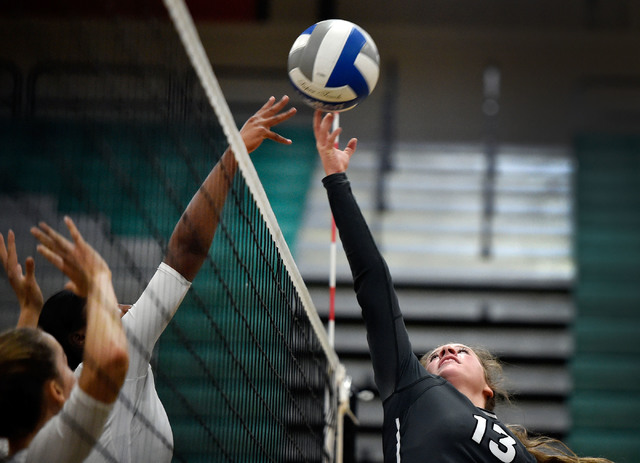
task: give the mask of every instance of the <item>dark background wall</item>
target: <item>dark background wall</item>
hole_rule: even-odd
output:
[[[380,110],[383,99],[390,94],[398,117],[395,126],[400,141],[482,141],[484,125],[482,109],[483,71],[488,64],[496,64],[501,71],[499,138],[506,142],[542,144],[569,142],[575,131],[589,126],[613,123],[611,115],[603,115],[601,110],[613,107],[627,111],[640,108],[640,92],[637,81],[630,88],[626,81],[640,78],[640,11],[639,2],[574,0],[564,2],[542,1],[406,1],[392,3],[376,1],[320,2],[273,1],[269,3],[268,19],[258,23],[239,22],[211,25],[201,22],[201,34],[214,66],[250,64],[284,68],[288,50],[296,36],[323,14],[353,21],[365,28],[376,41],[381,55],[382,71],[378,87],[368,102],[343,116],[345,128],[364,140],[376,139],[381,131]],[[634,120],[618,117],[614,123],[617,128],[638,123],[637,111]],[[397,66],[397,82],[387,94],[391,65]]]
[[[403,0],[390,3],[377,0],[334,1],[324,0],[263,0],[236,2],[205,2],[191,0],[188,4],[192,9],[202,38],[214,68],[246,66],[271,69],[277,73],[264,76],[258,71],[252,73],[255,80],[244,86],[223,81],[223,89],[229,100],[263,98],[271,93],[292,92],[286,78],[286,59],[291,44],[304,29],[320,19],[337,17],[355,22],[367,30],[377,43],[382,61],[381,77],[373,95],[357,109],[344,114],[343,124],[347,131],[368,142],[380,138],[383,100],[389,102],[398,118],[392,124],[400,141],[432,141],[475,142],[483,139],[484,119],[482,111],[483,71],[491,63],[501,70],[501,83],[498,139],[510,143],[551,144],[569,143],[575,132],[587,127],[610,127],[627,130],[638,128],[640,101],[640,2],[633,0],[567,0],[563,1],[457,0]],[[153,12],[160,18],[164,15],[160,2],[143,1],[134,3],[111,1],[108,8],[118,7],[131,18]],[[10,19],[11,10],[32,10],[34,19],[49,27],[47,20],[57,16],[45,2],[33,0],[3,8]],[[1,57],[16,55],[16,46],[26,28],[5,27],[6,39],[0,43]],[[99,6],[90,6],[74,0],[65,2],[65,15],[77,15],[93,20],[100,16]],[[65,44],[67,29],[63,27],[58,31],[59,41],[49,44],[59,57]],[[156,51],[146,49],[139,58],[152,62]],[[17,63],[30,66],[29,57],[18,53]],[[88,27],[87,33],[96,35],[99,29]]]

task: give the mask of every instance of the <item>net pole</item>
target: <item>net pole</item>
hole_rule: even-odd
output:
[[[329,287],[329,307],[328,330],[328,336],[330,347],[335,347],[335,304],[336,282],[336,258],[337,254],[336,233],[336,227],[334,218],[331,215],[331,232],[330,255]]]
[[[336,430],[336,442],[335,463],[342,463],[344,458],[344,416],[348,414],[355,423],[359,422],[351,410],[349,400],[351,389],[351,377],[346,374],[346,370],[342,367],[337,375],[338,393],[338,408]],[[331,215],[331,232],[329,286],[329,309],[328,336],[331,346],[335,347],[335,301],[336,291],[337,255],[337,229],[333,215]],[[340,125],[339,113],[334,113],[334,119],[332,125],[332,131],[338,129]],[[334,147],[339,150],[339,136],[336,140]]]
[[[327,337],[330,345],[333,349],[335,345],[335,304],[336,270],[336,258],[337,254],[336,247],[336,228],[335,221],[331,213],[331,231],[330,252],[329,275],[329,313],[327,327]],[[341,463],[342,459],[341,450],[341,430],[339,410],[336,417],[337,418],[336,429],[326,429],[325,442],[325,448],[335,448],[335,463]],[[325,391],[325,414],[330,413],[332,408],[332,395],[328,388]],[[336,130],[339,126],[339,114],[335,112],[331,130]],[[335,386],[338,391],[341,390],[341,386],[344,374],[336,375],[336,382]],[[333,147],[338,148],[339,142],[337,139]],[[337,404],[339,408],[339,398]]]
[[[335,347],[335,309],[337,258],[337,229],[333,214],[331,214],[331,233],[330,256],[329,287],[329,309],[328,332],[329,341],[331,346]],[[340,393],[343,389],[344,376],[339,379],[338,385],[339,391],[338,396],[338,413],[336,427],[336,440],[335,463],[342,463],[343,457],[343,415],[340,408],[341,404]],[[332,130],[334,131],[338,129],[340,125],[340,120],[339,113],[335,112],[332,124]],[[334,146],[337,150],[339,147],[339,137],[337,137]]]

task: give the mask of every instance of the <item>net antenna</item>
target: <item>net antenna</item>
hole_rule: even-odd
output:
[[[309,293],[290,252],[254,166],[250,158],[217,79],[205,51],[190,13],[183,0],[163,0],[192,65],[197,73],[208,100],[218,119],[237,161],[239,170],[244,178],[247,186],[254,198],[257,206],[278,249],[284,264],[292,279],[314,331],[326,356],[330,375],[333,379],[328,396],[330,398],[325,415],[325,458],[327,462],[342,461],[341,451],[337,457],[335,444],[337,428],[338,404],[339,391],[344,388],[343,383],[348,383],[344,367],[339,361],[338,357],[316,310]]]
[[[329,281],[329,302],[328,333],[328,337],[331,347],[335,347],[335,309],[337,258],[337,228],[332,214],[331,217],[331,233],[330,256]],[[332,130],[335,131],[340,127],[339,113],[335,112],[332,124]],[[334,146],[337,150],[339,147],[339,135],[336,139]]]
[[[350,407],[350,402],[352,379],[345,372],[341,382],[339,383],[338,400],[337,426],[336,439],[336,463],[342,463],[343,459],[344,441],[344,419],[345,415],[349,416],[352,421],[357,425],[359,422]],[[329,282],[329,298],[328,339],[332,349],[335,345],[335,310],[337,262],[337,228],[333,215],[331,215],[331,232],[330,255]],[[340,126],[340,120],[339,113],[335,112],[331,130],[336,131]],[[334,146],[337,150],[339,147],[339,135]]]

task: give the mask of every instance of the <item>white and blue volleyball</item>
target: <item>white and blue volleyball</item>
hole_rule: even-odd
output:
[[[295,41],[288,55],[288,73],[290,81],[306,103],[315,109],[326,111],[345,111],[354,107],[368,96],[374,89],[379,76],[379,55],[376,45],[367,32],[357,25],[345,20],[332,19],[319,22],[305,30]]]

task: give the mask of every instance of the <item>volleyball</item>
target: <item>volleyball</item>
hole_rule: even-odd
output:
[[[358,25],[344,20],[332,19],[319,22],[308,28],[294,41],[288,56],[288,73],[290,81],[305,102],[313,108],[325,111],[345,111],[353,108],[367,97],[374,89],[379,76],[379,55],[376,45],[370,35]]]

